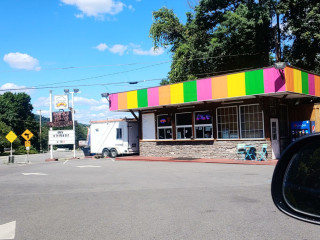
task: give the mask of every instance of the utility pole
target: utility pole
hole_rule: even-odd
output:
[[[75,120],[74,113],[75,115],[74,104],[74,95],[75,91],[73,91],[72,93],[71,91],[72,97],[72,115],[73,127],[74,137],[75,135],[76,136],[75,132]],[[72,157],[76,158],[76,137],[75,138],[75,140],[73,146],[73,150],[74,156]]]
[[[50,121],[51,123],[53,119],[52,118],[52,90],[50,90]],[[53,145],[50,145],[50,159],[53,159]],[[50,127],[50,131],[52,131],[52,127]]]
[[[39,125],[40,140],[40,153],[44,152],[42,150],[42,121],[41,108],[39,111],[40,118]]]

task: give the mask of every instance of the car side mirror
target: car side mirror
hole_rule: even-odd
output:
[[[305,136],[294,142],[285,150],[277,164],[273,174],[271,189],[272,197],[275,204],[281,211],[292,217],[315,224],[320,224],[320,133],[316,134]]]

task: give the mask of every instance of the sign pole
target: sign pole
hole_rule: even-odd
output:
[[[50,92],[50,122],[52,122],[52,90],[48,91]],[[53,145],[50,145],[50,159],[53,159]],[[50,127],[51,132],[52,131],[52,127]]]
[[[74,137],[75,135],[75,123],[74,112],[75,114],[74,109],[74,92],[71,92],[72,96],[72,113],[73,127]],[[73,150],[74,154],[73,157],[76,158],[76,137],[73,145]]]
[[[11,162],[12,160],[13,154],[12,145],[12,141],[11,143],[11,148],[10,152]]]

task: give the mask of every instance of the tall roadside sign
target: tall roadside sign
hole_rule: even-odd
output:
[[[30,147],[31,145],[30,139],[33,137],[33,133],[30,130],[26,129],[22,134],[21,136],[27,141],[25,141],[25,145],[27,152],[27,161],[25,161],[29,163],[29,159],[28,159]]]
[[[17,138],[17,135],[12,131],[10,131],[6,136],[6,138],[11,144],[10,156],[9,157],[8,163],[14,163],[14,160],[12,152],[12,145],[13,141]]]

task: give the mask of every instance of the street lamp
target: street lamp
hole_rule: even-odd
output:
[[[67,94],[71,93],[72,97],[72,114],[73,130],[75,139],[74,142],[73,150],[74,154],[74,158],[76,158],[75,150],[76,148],[76,143],[75,128],[75,120],[74,113],[75,115],[74,106],[74,94],[79,92],[79,89],[73,89],[73,92],[70,92],[69,89],[64,89],[65,94]]]

